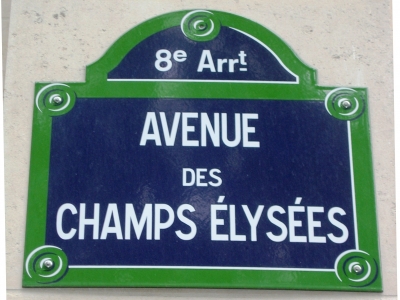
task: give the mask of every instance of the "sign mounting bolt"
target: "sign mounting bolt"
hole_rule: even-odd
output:
[[[358,274],[360,274],[362,272],[363,268],[359,265],[358,264],[353,266],[353,271]]]
[[[346,100],[342,102],[342,106],[344,109],[348,109],[351,108],[352,105],[350,101],[348,100]]]
[[[62,103],[63,101],[63,99],[59,96],[55,96],[53,99],[54,103],[57,104],[57,105]]]
[[[54,262],[50,259],[46,259],[48,260],[45,260],[43,264],[46,269],[49,270],[53,268],[54,264]]]

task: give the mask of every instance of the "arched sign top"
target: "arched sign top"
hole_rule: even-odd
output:
[[[213,82],[264,83],[307,85],[315,85],[315,71],[302,63],[293,52],[280,38],[264,27],[249,20],[232,14],[216,11],[194,10],[162,15],[145,22],[134,28],[121,37],[105,54],[101,59],[87,68],[87,81],[162,81]]]
[[[273,83],[284,83],[299,84],[299,77],[286,67],[276,54],[266,45],[249,34],[230,27],[223,26],[219,32],[218,36],[210,41],[194,42],[185,36],[178,25],[155,34],[144,40],[132,49],[124,58],[118,66],[108,73],[108,80],[114,81],[123,80],[154,80],[223,81],[237,81]]]

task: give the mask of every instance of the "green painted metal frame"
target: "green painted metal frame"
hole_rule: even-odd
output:
[[[188,287],[219,288],[252,288],[361,291],[382,291],[382,284],[380,275],[378,237],[375,203],[372,159],[368,112],[368,97],[366,88],[352,88],[364,101],[364,111],[360,117],[350,121],[343,121],[350,123],[353,160],[359,249],[369,254],[378,264],[376,281],[366,286],[353,287],[345,281],[340,281],[334,272],[279,270],[234,270],[178,269],[91,268],[85,269],[70,268],[61,280],[50,283],[40,283],[28,272],[32,251],[45,245],[47,202],[51,130],[51,116],[34,107],[28,202],[27,211],[23,282],[23,287]],[[178,98],[241,99],[256,100],[260,99],[299,100],[314,100],[325,101],[328,94],[337,87],[317,87],[316,71],[302,63],[285,43],[273,33],[264,27],[247,19],[224,12],[212,11],[222,26],[230,26],[252,34],[256,38],[267,45],[273,51],[278,54],[282,62],[301,79],[299,84],[273,84],[218,82],[214,83],[188,82],[143,82],[107,82],[107,73],[115,67],[134,46],[154,33],[180,24],[181,20],[189,11],[181,11],[163,15],[142,23],[125,34],[114,43],[100,60],[87,67],[86,82],[72,83],[65,83],[76,96],[82,98]],[[43,88],[53,83],[46,82],[35,84],[35,100]]]

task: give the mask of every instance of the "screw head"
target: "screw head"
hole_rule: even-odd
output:
[[[54,103],[57,104],[57,105],[62,103],[63,101],[63,99],[59,96],[55,96],[53,99]]]
[[[348,109],[352,107],[352,105],[350,101],[348,100],[344,100],[341,104],[341,105],[344,109]]]
[[[358,265],[354,265],[353,267],[353,271],[358,274],[362,272],[363,269],[362,266],[361,266],[357,264]]]
[[[50,259],[48,259],[44,261],[43,264],[45,268],[49,270],[53,268],[54,266],[54,262]]]

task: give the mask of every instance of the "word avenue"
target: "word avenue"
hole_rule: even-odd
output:
[[[182,137],[182,146],[202,147],[207,146],[207,132],[210,137],[214,147],[220,147],[222,141],[225,146],[232,147],[237,147],[241,142],[243,147],[247,147],[260,148],[260,141],[250,140],[250,134],[256,133],[256,128],[249,125],[250,120],[258,120],[258,114],[250,113],[234,113],[234,123],[228,122],[228,117],[226,113],[214,113],[214,122],[212,123],[207,113],[203,112],[199,113],[195,112],[175,112],[171,128],[168,125],[165,112],[159,112],[158,119],[156,112],[147,112],[141,137],[140,146],[146,146],[147,142],[151,143],[154,142],[156,146],[163,146],[159,128],[162,127],[162,133],[166,146],[174,146],[178,129],[180,126]],[[234,126],[234,137],[228,137],[228,125]],[[194,139],[195,133],[200,130],[200,140]],[[200,119],[200,126],[192,125],[198,122]]]

